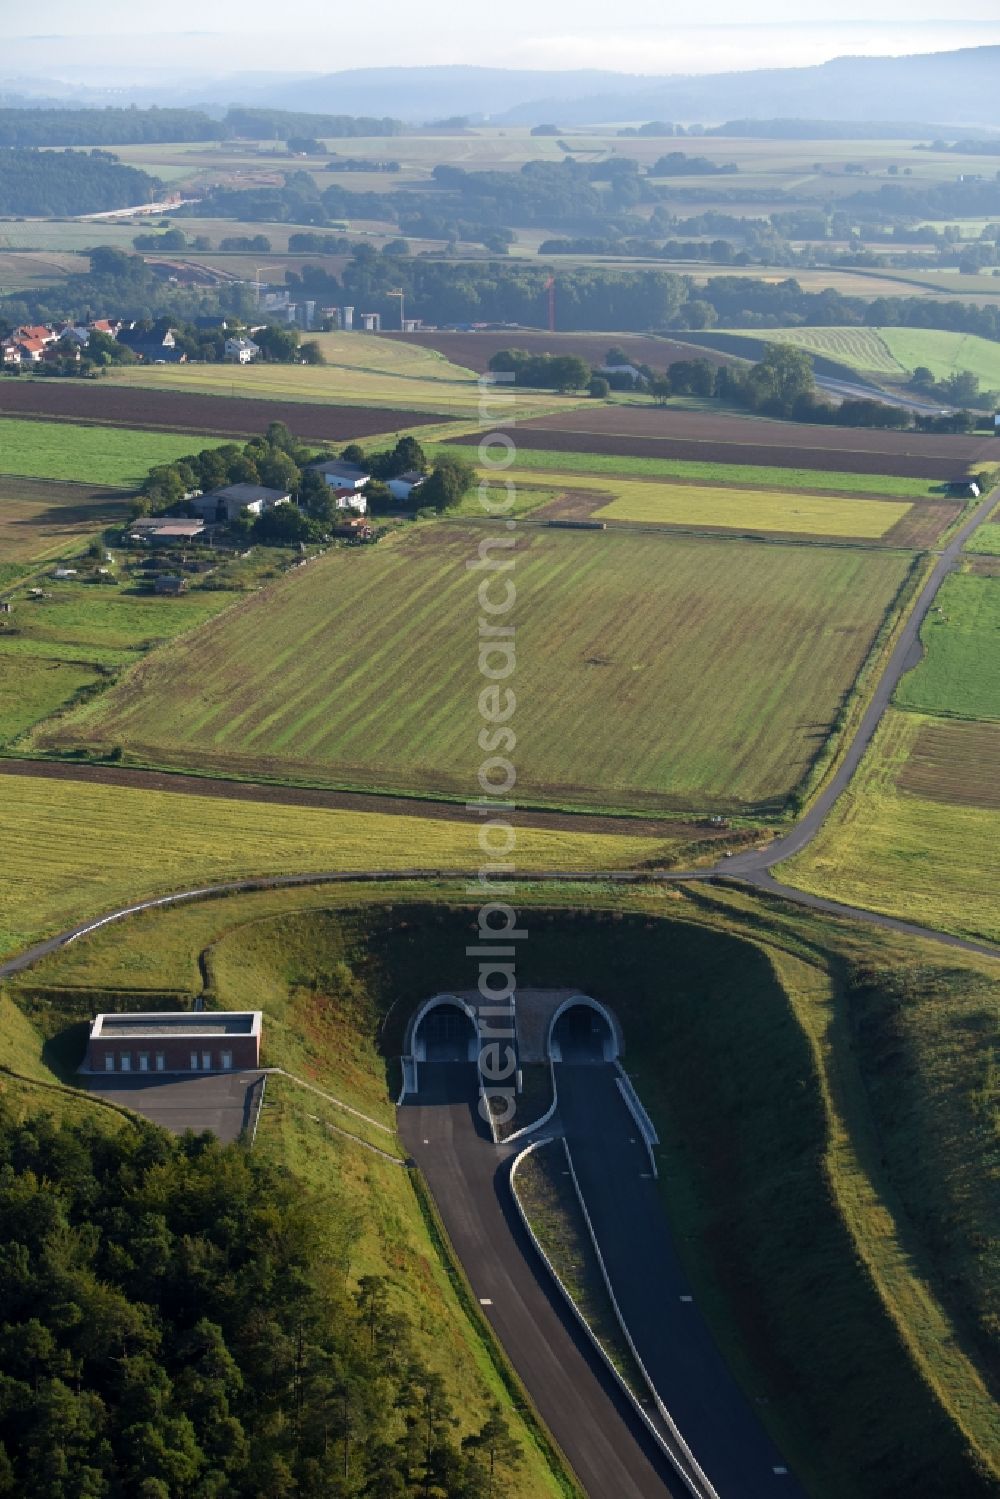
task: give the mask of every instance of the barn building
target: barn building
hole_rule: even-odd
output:
[[[92,1024],[84,1070],[91,1073],[141,1074],[146,1073],[203,1073],[235,1071],[259,1067],[262,1012],[172,1011],[98,1015]]]

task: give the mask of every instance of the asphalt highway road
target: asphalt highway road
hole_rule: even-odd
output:
[[[658,1188],[651,1175],[648,1156],[616,1084],[616,1069],[606,1064],[562,1064],[556,1067],[558,1114],[615,1297],[653,1385],[704,1472],[723,1499],[803,1499],[803,1492],[791,1474],[777,1471],[785,1466],[717,1349],[704,1318],[690,1297],[690,1287],[674,1246]]]
[[[425,1063],[420,1066],[420,1094],[407,1099],[398,1111],[399,1130],[405,1146],[426,1177],[448,1233],[486,1315],[538,1409],[591,1499],[680,1499],[687,1494],[666,1459],[572,1317],[525,1232],[509,1191],[510,1151],[499,1153],[478,1117],[477,1069],[470,1063]]]

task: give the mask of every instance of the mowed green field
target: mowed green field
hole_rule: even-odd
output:
[[[909,504],[757,490],[728,489],[705,486],[659,485],[647,482],[609,483],[617,498],[595,511],[594,518],[682,526],[705,526],[740,530],[866,539],[880,539],[912,509]]]
[[[932,498],[941,491],[940,481],[916,478],[694,460],[656,459],[583,452],[517,449],[516,462],[518,471],[532,470],[531,483],[561,482],[571,486],[580,474],[606,475],[615,478],[663,478],[709,483],[721,487],[745,485],[769,490],[839,492],[889,499]],[[430,448],[435,455],[453,456],[467,462],[472,458],[469,448],[443,443]]]
[[[0,475],[0,557],[5,563],[42,562],[73,550],[94,533],[127,518],[126,504],[120,496],[108,495],[99,488],[40,482]]]
[[[1000,388],[1000,344],[974,335],[932,329],[831,327],[815,328],[792,327],[779,329],[755,330],[746,337],[791,345],[842,363],[862,373],[902,379],[921,366],[928,368],[938,380],[958,372],[969,372],[976,375],[985,389]],[[731,336],[738,336],[739,330],[732,330]]]
[[[779,803],[803,779],[821,748],[910,566],[900,554],[604,533],[559,533],[540,529],[517,536],[514,556],[516,651],[516,767],[519,798],[548,804],[670,811]],[[52,749],[118,746],[145,763],[313,782],[466,796],[477,794],[479,697],[487,681],[477,670],[478,583],[491,574],[469,569],[485,536],[481,528],[447,524],[419,528],[360,552],[333,551],[145,660],[106,695],[39,733],[39,742]],[[494,654],[485,665],[500,672],[508,663]]]
[[[353,333],[321,333],[308,336],[320,344],[327,365],[311,366],[261,363],[249,366],[194,364],[152,367],[142,365],[115,369],[108,374],[109,384],[248,397],[375,407],[383,406],[469,417],[478,415],[482,399],[477,376],[433,351],[412,344]],[[549,393],[518,390],[515,399],[503,402],[504,415],[539,415],[566,401]],[[494,395],[494,419],[499,405]]]
[[[1000,882],[1000,816],[989,774],[974,775],[961,748],[966,731],[981,735],[980,725],[948,724],[913,713],[889,710],[852,782],[806,850],[777,867],[778,877],[803,890],[969,937],[1000,943],[1000,911],[996,898]],[[941,726],[954,730],[943,750],[932,741],[933,756],[926,747],[929,733],[941,734]]]
[[[109,427],[90,427],[73,424],[3,417],[0,421],[0,475],[72,481],[86,485],[136,488],[153,465],[170,463],[183,455],[222,445],[225,440],[178,433],[165,433]]]
[[[969,574],[954,574],[945,581],[935,606],[920,631],[925,653],[919,664],[901,679],[894,698],[899,706],[918,711],[974,719],[1000,719],[1000,579]]]

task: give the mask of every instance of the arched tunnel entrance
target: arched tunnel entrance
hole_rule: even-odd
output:
[[[563,1003],[552,1019],[549,1032],[549,1053],[553,1060],[569,1063],[600,1063],[614,1061],[619,1052],[618,1035],[610,1016],[603,1006],[585,996],[579,996]]]
[[[441,998],[425,1008],[415,1023],[412,1042],[413,1054],[418,1061],[435,1062],[461,1062],[474,1061],[478,1054],[478,1037],[475,1023],[467,1007],[459,999]]]

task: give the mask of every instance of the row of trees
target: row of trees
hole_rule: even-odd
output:
[[[0,146],[106,146],[149,143],[221,140],[237,136],[259,139],[287,140],[291,136],[343,137],[397,135],[404,127],[394,119],[357,117],[277,110],[232,107],[221,121],[200,110],[179,108],[90,108],[64,106],[49,108],[0,108]]]
[[[916,297],[864,298],[833,291],[807,292],[793,276],[778,282],[723,274],[696,288],[691,279],[667,270],[569,266],[558,273],[557,316],[562,331],[702,329],[719,325],[737,328],[811,326],[902,326],[951,330],[1000,340],[1000,307]],[[544,320],[549,269],[537,263],[464,261],[458,264],[401,254],[398,241],[381,253],[368,244],[354,244],[350,260],[338,275],[318,262],[285,274],[292,292],[333,303],[343,300],[381,314],[389,327],[400,305],[389,293],[402,287],[410,313],[436,325],[495,322],[538,327]],[[176,286],[159,280],[138,256],[101,245],[90,253],[90,273],[0,302],[0,317],[11,323],[83,318],[87,311],[188,321],[203,313],[220,312],[250,318],[254,311],[254,292],[249,285],[228,284],[210,289]]]
[[[45,1115],[21,1123],[0,1101],[0,1494],[46,1499],[368,1499],[437,1495],[442,1499],[501,1499],[522,1457],[498,1409],[466,1402],[460,1423],[443,1381],[416,1353],[410,1326],[384,1277],[365,1275],[353,1286],[347,1273],[357,1229],[333,1200],[320,1201],[295,1180],[239,1146],[223,1147],[206,1136],[177,1139],[141,1122],[108,1134],[91,1123],[55,1126]]]
[[[9,215],[66,216],[97,212],[149,202],[163,191],[163,183],[138,168],[123,165],[105,151],[58,151],[3,147],[0,151],[0,213]]]

